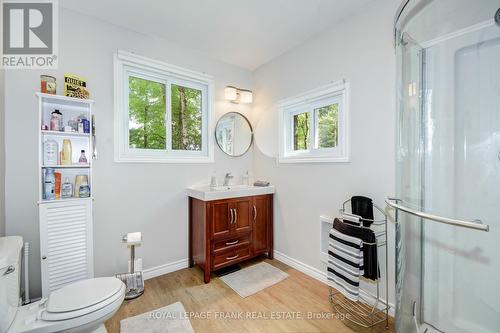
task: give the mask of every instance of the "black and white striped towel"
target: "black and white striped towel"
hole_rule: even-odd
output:
[[[328,280],[332,286],[340,291],[344,296],[353,301],[359,300],[359,278],[364,274],[363,245],[363,241],[358,238],[346,235],[332,228],[329,235],[329,240],[327,274]]]

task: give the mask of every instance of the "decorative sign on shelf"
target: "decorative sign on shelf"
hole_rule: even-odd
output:
[[[84,99],[88,99],[90,94],[88,90],[86,89],[87,85],[85,78],[76,75],[65,73],[64,78],[64,92],[65,96]]]

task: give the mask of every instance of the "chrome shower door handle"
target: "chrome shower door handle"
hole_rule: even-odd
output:
[[[15,267],[13,265],[9,265],[6,270],[3,274],[2,276],[5,276],[10,274],[14,272],[15,271]]]
[[[402,202],[402,199],[388,197],[385,201],[387,205],[397,210],[400,210],[409,214],[425,219],[440,223],[466,228],[489,232],[489,225],[482,224],[481,220],[477,219],[472,221],[468,221],[445,217],[440,216],[431,214],[413,209],[402,205],[397,202]]]

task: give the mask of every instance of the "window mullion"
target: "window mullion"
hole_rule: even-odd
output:
[[[316,136],[316,117],[314,109],[313,108],[310,112],[309,110],[310,116],[310,146],[309,151],[311,151],[311,152],[316,150],[316,141],[317,143]]]
[[[165,135],[166,139],[166,147],[167,151],[171,152],[172,150],[172,112],[171,108],[172,106],[171,99],[172,101],[171,90],[171,83],[170,81],[166,81],[165,86],[166,91],[165,98],[166,98],[165,105],[165,125],[166,131]]]

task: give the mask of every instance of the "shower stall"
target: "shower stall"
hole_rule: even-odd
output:
[[[395,43],[398,61],[397,126],[397,185],[395,198],[388,198],[387,203],[394,208],[396,225],[396,332],[500,333],[500,10],[500,0],[409,0],[402,3],[395,18]]]

